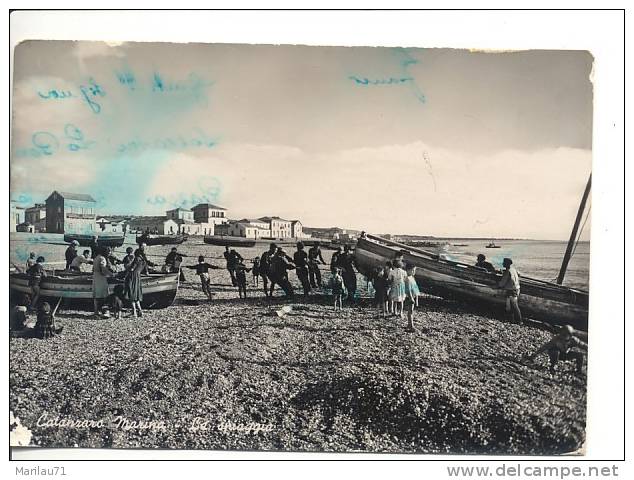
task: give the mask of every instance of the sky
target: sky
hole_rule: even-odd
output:
[[[168,209],[210,202],[227,208],[230,219],[276,215],[314,227],[339,226],[374,232],[466,237],[568,239],[592,163],[592,55],[583,51],[474,52],[448,49],[247,45],[31,41],[20,44],[15,51],[11,167],[11,197],[23,207],[44,199],[54,190],[93,194],[100,214],[162,215]],[[588,239],[589,221],[582,238]]]

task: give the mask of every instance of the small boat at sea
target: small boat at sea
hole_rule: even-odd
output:
[[[498,245],[496,245],[492,240],[488,245],[485,246],[485,248],[502,248]]]
[[[375,267],[382,267],[386,261],[394,259],[397,253],[403,253],[405,263],[416,265],[416,280],[423,292],[449,299],[458,299],[493,307],[499,311],[504,311],[506,298],[504,291],[497,288],[502,274],[495,272],[489,273],[473,266],[441,258],[439,255],[375,236],[367,234],[358,240],[355,251],[356,264],[360,273],[370,276]],[[521,276],[521,292],[518,305],[526,316],[552,324],[569,324],[576,329],[587,331],[588,321],[588,292],[537,279]]]
[[[90,234],[64,234],[64,242],[70,243],[74,240],[78,241],[80,246],[89,247],[93,245],[96,239],[97,245],[103,247],[107,246],[114,247],[118,247],[122,246],[125,240],[125,235],[123,234],[118,235],[106,234],[102,235]]]
[[[139,244],[144,243],[149,246],[162,245],[177,245],[182,243],[187,240],[188,236],[184,234],[170,235],[143,234],[136,237],[136,243]]]
[[[89,309],[93,309],[92,284],[92,273],[77,273],[62,271],[55,271],[54,274],[43,278],[40,287],[40,297],[41,301],[57,302],[60,297],[70,303]],[[141,276],[141,282],[143,294],[142,307],[147,308],[165,308],[171,306],[177,294],[179,284],[179,273],[151,273],[146,276]],[[31,290],[28,285],[29,277],[26,273],[16,272],[9,274],[9,285],[11,295],[30,294]],[[109,293],[113,293],[115,285],[123,284],[123,280],[113,277],[108,279]]]
[[[459,243],[456,243],[452,244],[452,246],[459,247],[466,247],[470,245],[467,244]]]
[[[256,244],[256,240],[248,238],[231,236],[219,235],[213,235],[209,236],[204,236],[204,243],[218,246],[241,247],[245,248],[248,247],[254,247]]]

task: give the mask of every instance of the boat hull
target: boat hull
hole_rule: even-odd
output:
[[[255,240],[241,237],[225,236],[217,236],[204,236],[204,243],[214,245],[220,246],[239,247],[253,247],[257,244]]]
[[[430,257],[407,250],[406,246],[402,247],[387,245],[366,239],[360,239],[355,250],[355,258],[359,272],[369,276],[376,266],[383,267],[388,260],[392,260],[397,252],[403,252],[406,264],[416,264],[416,280],[422,292],[454,300],[461,300],[491,307],[498,312],[504,312],[506,300],[504,292],[496,287],[501,278],[501,274],[484,272],[477,268]],[[556,325],[569,324],[578,329],[587,331],[588,317],[588,293],[546,282],[521,276],[521,293],[519,299],[519,306],[525,316]]]
[[[104,247],[106,246],[115,247],[121,247],[124,243],[125,239],[124,235],[117,236],[113,235],[108,235],[106,236],[98,236],[97,241],[97,245]],[[95,237],[94,235],[64,234],[64,242],[70,243],[74,240],[78,241],[80,246],[91,247],[93,244]]]
[[[164,245],[177,245],[182,243],[187,240],[187,235],[165,235],[163,236],[159,235],[157,236],[148,236],[150,237],[138,236],[136,238],[136,243],[139,244],[144,243],[149,246]]]
[[[40,296],[43,301],[56,301],[61,297],[64,301],[77,306],[92,309],[93,305],[92,286],[92,274],[59,272],[54,276],[49,276],[43,279],[40,286]],[[146,308],[165,308],[172,305],[177,293],[179,284],[179,274],[174,272],[169,274],[153,274],[141,277],[143,296],[142,306]],[[31,290],[28,285],[29,277],[23,273],[11,273],[9,282],[12,295],[30,294]],[[123,280],[115,278],[108,278],[109,293],[113,293],[115,286],[122,284]]]

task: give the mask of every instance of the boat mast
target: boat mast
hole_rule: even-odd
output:
[[[580,221],[584,211],[586,202],[590,191],[591,183],[591,174],[590,174],[578,211],[572,231],[569,240],[560,271],[556,281],[557,284],[561,285],[563,281],[570,258],[571,254],[577,235]]]

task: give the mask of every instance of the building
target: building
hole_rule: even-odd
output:
[[[95,230],[95,210],[96,202],[90,195],[53,191],[51,195],[46,199],[46,231],[49,233],[79,233],[92,234]]]
[[[212,223],[198,223],[181,219],[176,221],[178,228],[178,233],[190,235],[213,235],[214,233],[215,225]]]
[[[113,216],[111,217],[100,217],[96,219],[96,223],[95,230],[99,233],[126,233],[128,229],[128,224],[129,220],[127,217]]]
[[[271,217],[260,217],[258,220],[267,224],[271,234],[269,235],[273,238],[281,239],[284,238],[292,238],[292,222],[281,218],[276,216]]]
[[[291,223],[291,236],[298,239],[305,238],[310,238],[309,234],[303,232],[303,227],[301,221],[297,220],[293,220]]]
[[[222,207],[207,203],[202,203],[192,207],[194,223],[204,223],[216,225],[225,224],[228,220],[226,217],[227,210]]]
[[[262,232],[267,233],[269,230],[263,230],[257,225],[252,224],[247,221],[231,221],[227,224],[226,231],[226,235],[235,236],[254,239],[258,239],[263,237]]]
[[[25,222],[25,209],[19,206],[14,202],[10,200],[10,231],[14,232],[18,231],[17,226]]]
[[[178,233],[179,229],[178,223],[172,219],[161,216],[142,216],[140,217],[134,217],[129,219],[128,224],[128,230],[139,234],[144,233],[165,235]]]
[[[32,207],[30,207],[25,210],[25,222],[33,225],[36,232],[46,232],[46,203],[37,203]]]
[[[258,231],[255,238],[271,238],[270,224],[259,219],[249,219],[245,218],[237,221],[237,222],[249,225],[249,229],[254,227],[258,229]]]
[[[175,221],[182,220],[185,222],[189,222],[194,223],[194,214],[192,210],[181,208],[177,208],[175,209],[166,211],[166,217]]]

